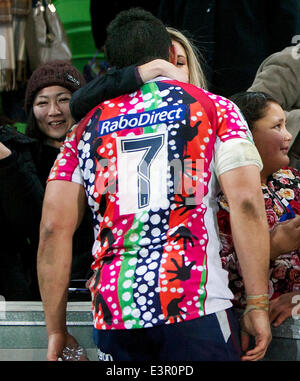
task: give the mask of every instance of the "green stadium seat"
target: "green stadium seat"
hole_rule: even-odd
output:
[[[91,27],[90,6],[90,2],[87,0],[54,0],[53,3],[62,22],[67,35],[72,53],[74,66],[78,68],[83,73],[83,68],[94,56],[97,50],[95,46]]]
[[[25,134],[26,127],[26,123],[23,123],[17,122],[15,123],[14,124],[14,125],[17,129],[18,132]]]

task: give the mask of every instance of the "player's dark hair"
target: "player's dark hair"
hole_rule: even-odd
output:
[[[169,52],[171,45],[171,40],[168,32],[162,21],[157,18],[151,13],[140,8],[133,8],[121,12],[112,20],[107,29],[107,37],[105,45],[105,49],[106,57],[111,66],[115,66],[119,68],[125,67],[133,64],[138,65],[145,63],[157,58],[169,60]]]

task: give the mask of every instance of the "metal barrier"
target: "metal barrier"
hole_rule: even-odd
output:
[[[276,327],[272,327],[272,341],[269,346],[265,357],[262,361],[300,361],[300,319],[295,319],[291,317],[284,321],[280,326]]]
[[[47,336],[44,318],[43,308],[41,302],[5,302],[3,299],[0,304],[0,361],[45,361],[47,349]],[[300,361],[300,319],[289,318],[277,328],[272,327],[272,333],[273,337],[263,361]],[[98,361],[97,353],[92,336],[92,325],[91,302],[69,302],[67,310],[67,322],[68,330],[87,351],[89,360],[94,361]]]
[[[45,361],[47,349],[47,335],[44,318],[44,314],[41,302],[5,302],[5,310],[1,308],[0,325],[0,361]],[[91,302],[69,302],[67,309],[67,324],[69,333],[74,335],[80,344],[87,350],[88,356],[91,361],[98,361],[96,348],[93,341],[92,334],[92,325]]]

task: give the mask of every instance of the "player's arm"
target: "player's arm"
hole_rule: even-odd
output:
[[[230,220],[234,244],[241,268],[247,296],[265,295],[268,294],[268,274],[270,255],[270,239],[263,196],[261,189],[260,175],[259,168],[255,165],[248,165],[235,168],[225,172],[219,176],[219,182],[229,204],[230,212]],[[242,336],[242,349],[246,351],[245,356],[241,359],[248,360],[259,360],[264,356],[268,345],[271,339],[271,334],[267,311],[254,309],[247,313],[244,317],[244,330],[255,337],[256,347],[252,350],[247,351],[249,340],[248,336]]]
[[[84,213],[86,200],[83,186],[79,184],[65,181],[53,181],[48,183],[45,194],[40,229],[40,239],[38,253],[38,276],[41,295],[42,299],[49,342],[48,343],[48,360],[58,360],[65,345],[74,343],[72,337],[67,333],[66,324],[67,291],[69,283],[72,259],[72,240],[74,232],[81,222]]]

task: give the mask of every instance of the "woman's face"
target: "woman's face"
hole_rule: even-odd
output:
[[[33,106],[33,110],[38,126],[42,133],[47,136],[47,144],[55,146],[59,146],[59,141],[64,138],[67,132],[72,126],[74,122],[72,118],[69,106],[69,102],[71,98],[71,92],[65,88],[60,86],[51,86],[44,88],[38,92],[34,100]]]
[[[289,164],[288,152],[292,135],[286,130],[286,120],[284,112],[280,105],[269,101],[265,116],[254,123],[252,132],[255,144],[260,154],[263,164],[262,176],[266,177]]]
[[[176,66],[181,69],[185,71],[188,76],[189,74],[188,61],[187,56],[185,50],[181,44],[179,42],[172,40],[172,44],[174,45],[177,59],[176,62]]]

